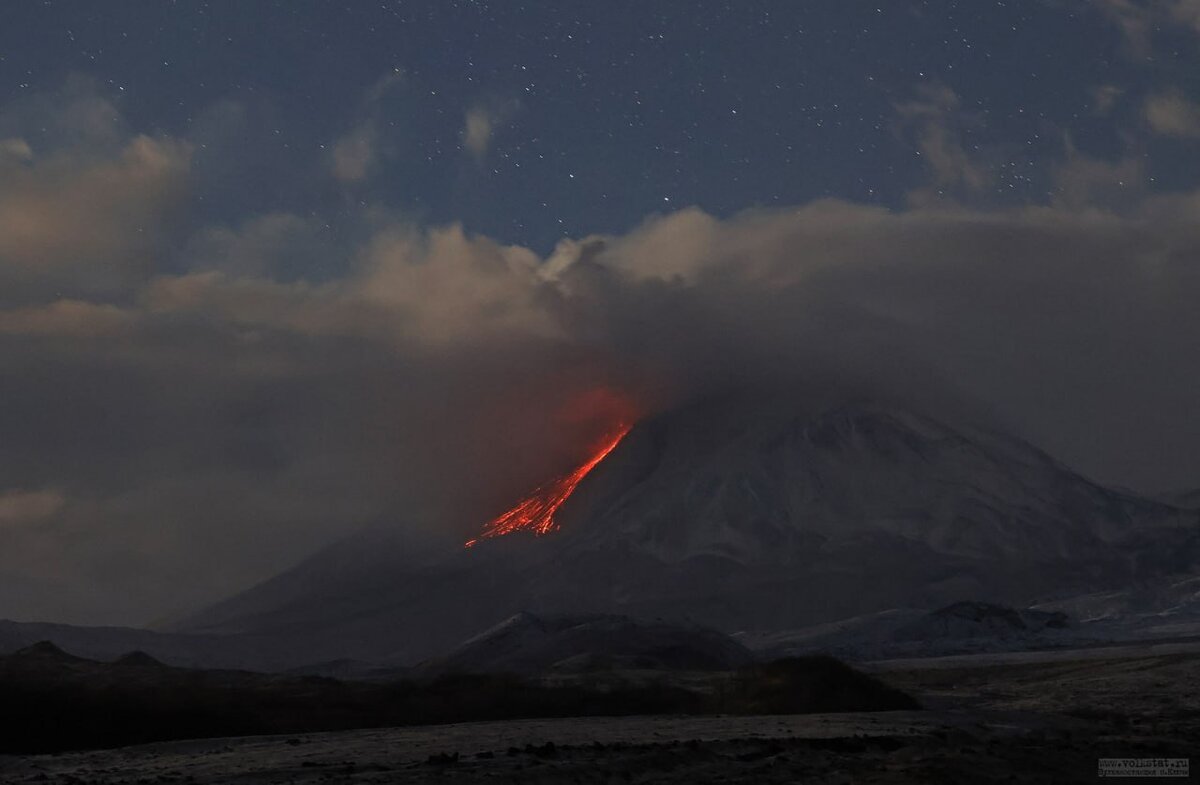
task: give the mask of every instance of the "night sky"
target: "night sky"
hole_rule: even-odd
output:
[[[1159,30],[1149,51],[1121,33],[1118,2],[675,2],[585,3],[145,2],[106,4],[6,2],[0,32],[3,72],[0,101],[20,103],[83,76],[118,109],[131,132],[181,136],[196,142],[194,220],[234,222],[265,210],[317,214],[336,232],[364,202],[381,202],[431,224],[461,221],[468,230],[547,252],[562,237],[628,230],[649,214],[694,204],[715,215],[834,197],[897,208],[929,180],[931,150],[922,150],[926,116],[903,111],[915,103],[930,104],[973,164],[988,170],[985,183],[941,182],[942,189],[984,204],[1048,203],[1062,191],[1052,171],[1070,151],[1110,161],[1131,155],[1144,167],[1138,179],[1154,191],[1192,187],[1197,170],[1196,146],[1146,131],[1143,104],[1160,90],[1195,93],[1196,33],[1164,13],[1145,12],[1146,22]],[[358,141],[369,164],[332,183],[325,166],[337,145]],[[25,138],[38,149],[57,144],[53,129],[31,129]],[[477,141],[466,143],[466,117],[478,117]],[[1183,15],[1196,4],[1176,2]]]
[[[0,617],[141,624],[245,588],[366,523],[460,533],[564,465],[611,411],[579,411],[601,389],[651,412],[733,381],[815,383],[845,373],[936,407],[971,408],[1097,480],[1150,494],[1200,487],[1200,314],[1200,0],[582,2],[6,1],[0,4],[0,604]]]

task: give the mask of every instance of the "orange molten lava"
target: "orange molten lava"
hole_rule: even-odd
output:
[[[539,536],[547,534],[558,528],[553,516],[572,494],[580,482],[615,449],[632,428],[632,424],[622,423],[608,435],[596,453],[585,463],[570,473],[559,477],[539,487],[514,507],[486,524],[479,537],[465,542],[465,547],[472,547],[481,539],[503,536],[522,530],[530,530]]]

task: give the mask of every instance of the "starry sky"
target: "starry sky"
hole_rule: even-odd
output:
[[[1145,24],[1155,29],[1153,50],[1124,31],[1124,2],[741,2],[561,3],[268,1],[97,3],[93,1],[6,2],[0,38],[4,104],[60,87],[73,76],[86,75],[116,106],[131,129],[195,139],[196,221],[232,221],[254,211],[318,212],[335,230],[364,201],[382,202],[431,223],[460,221],[470,230],[546,252],[562,237],[628,230],[649,214],[694,204],[715,215],[832,197],[896,207],[929,181],[928,123],[942,122],[954,136],[944,141],[987,172],[986,182],[940,182],[987,203],[1050,203],[1060,191],[1052,169],[1071,152],[1106,160],[1137,158],[1147,187],[1170,190],[1194,186],[1198,161],[1193,145],[1143,131],[1146,98],[1161,89],[1195,93],[1195,34],[1165,11],[1145,11]],[[319,166],[340,143],[358,147],[370,164],[331,183]],[[476,118],[473,144],[466,142],[467,117]]]
[[[630,407],[647,415],[731,384],[856,386],[1011,431],[1095,480],[1157,495],[1200,487],[1200,362],[1200,0],[1013,0],[536,2],[244,0],[5,0],[0,6],[0,618],[141,624],[194,608],[265,579],[364,525],[385,525],[457,540],[529,488],[579,461],[579,449]]]

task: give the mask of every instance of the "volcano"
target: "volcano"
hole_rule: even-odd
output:
[[[304,654],[308,661],[343,658],[409,663],[446,652],[473,634],[517,613],[610,613],[702,624],[728,632],[785,630],[900,607],[933,608],[968,599],[1022,607],[1040,600],[1117,589],[1200,570],[1200,513],[1095,484],[1020,439],[983,427],[947,421],[910,407],[867,400],[816,407],[787,398],[738,395],[707,400],[642,421],[579,475],[566,495],[551,493],[529,519],[548,523],[545,536],[481,537],[475,546],[415,549],[394,528],[366,531],[313,556],[305,564],[177,624],[175,630],[248,636]]]

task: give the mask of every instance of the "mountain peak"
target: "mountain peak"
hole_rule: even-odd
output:
[[[48,660],[77,661],[82,659],[66,652],[51,641],[43,640],[14,652],[14,656],[25,658],[34,658]]]

